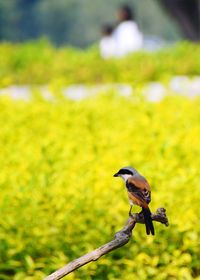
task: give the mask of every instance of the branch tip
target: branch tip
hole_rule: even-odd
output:
[[[129,242],[130,239],[132,234],[132,231],[137,223],[144,223],[144,217],[142,213],[135,213],[130,216],[125,226],[119,231],[115,234],[114,239],[98,248],[69,263],[62,268],[56,271],[50,275],[45,278],[44,280],[58,280],[62,278],[80,267],[83,266],[92,261],[96,261],[97,260],[102,256],[118,248],[119,248]],[[167,226],[169,225],[167,216],[165,208],[158,208],[155,214],[153,212],[151,215],[153,221],[159,222],[166,225]]]

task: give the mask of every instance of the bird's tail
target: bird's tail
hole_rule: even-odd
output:
[[[150,234],[154,235],[155,233],[153,224],[151,216],[151,213],[149,208],[144,208],[143,206],[142,210],[143,216],[144,214],[144,218],[146,229],[146,230],[147,235],[151,235]]]

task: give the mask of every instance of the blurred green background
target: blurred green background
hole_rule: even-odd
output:
[[[33,86],[32,95],[28,100],[16,100],[3,93],[0,99],[0,150],[0,185],[1,189],[0,209],[1,213],[0,222],[0,279],[39,279],[68,262],[112,239],[114,233],[123,226],[127,218],[129,205],[126,192],[122,182],[115,180],[112,176],[121,166],[132,165],[147,177],[152,187],[152,200],[151,207],[153,211],[162,206],[166,208],[170,223],[168,229],[159,223],[155,225],[156,233],[155,237],[146,237],[144,225],[137,225],[130,243],[125,247],[113,252],[94,263],[86,266],[71,274],[67,279],[131,279],[135,277],[139,279],[199,279],[199,235],[200,231],[199,216],[199,166],[200,152],[199,137],[200,97],[192,98],[169,92],[164,99],[156,103],[149,103],[143,95],[143,86],[154,78],[164,84],[168,81],[171,75],[190,74],[191,79],[198,74],[200,50],[198,45],[182,43],[171,49],[165,49],[153,54],[137,53],[121,60],[102,61],[95,49],[82,52],[71,49],[57,49],[42,41],[22,45],[2,44],[0,48],[3,55],[1,59],[2,86],[28,83]],[[62,90],[63,85],[69,85],[77,81],[92,85],[100,81],[104,83],[127,82],[135,88],[130,96],[121,96],[114,90],[79,100],[72,100],[64,96]],[[45,100],[35,85],[47,83],[53,99]],[[20,92],[16,91],[15,98]]]
[[[81,47],[85,47],[97,41],[101,35],[101,25],[105,23],[116,23],[116,11],[120,3],[126,3],[135,8],[136,18],[143,33],[145,34],[158,36],[170,41],[178,40],[181,36],[181,33],[175,22],[159,4],[159,1],[151,1],[148,3],[144,0],[129,0],[127,1],[113,0],[106,1],[98,0],[93,1],[87,0],[6,0],[0,0],[0,39],[18,42],[37,38],[43,36],[48,37],[54,44],[59,45],[68,44]]]
[[[146,236],[144,225],[136,225],[131,241],[127,245],[72,273],[65,279],[107,280],[123,279],[158,280],[185,280],[200,279],[200,222],[199,200],[200,132],[199,122],[200,118],[199,78],[200,72],[200,45],[187,42],[179,42],[153,52],[140,51],[122,59],[102,60],[96,45],[81,49],[75,47],[85,47],[96,42],[99,37],[99,25],[113,16],[120,1],[110,1],[109,5],[102,1],[19,1],[7,0],[0,3],[0,104],[0,280],[39,280],[70,261],[111,240],[116,232],[123,227],[128,217],[129,204],[124,184],[112,176],[121,166],[132,165],[146,177],[152,187],[152,212],[159,207],[166,207],[170,225],[168,228],[161,224],[155,223],[156,237]],[[180,40],[180,32],[164,13],[156,12],[160,7],[153,1],[150,9],[143,0],[130,2],[136,7],[139,23],[146,34],[153,34],[169,40]],[[102,87],[98,94],[89,94],[81,100],[74,100],[63,93],[72,85],[88,89],[106,85],[124,84],[132,90],[127,94],[120,94],[114,86],[108,90]],[[160,100],[151,103],[144,93],[144,88],[154,82],[165,87],[165,93]],[[26,39],[40,38],[41,34],[50,38],[28,41]],[[85,30],[80,37],[80,25]],[[25,99],[17,99],[23,94],[27,95]],[[181,81],[191,81],[189,86]],[[44,88],[49,95],[45,99]],[[177,85],[184,90],[178,92]],[[8,95],[11,89],[14,95]],[[160,94],[155,90],[155,96]]]

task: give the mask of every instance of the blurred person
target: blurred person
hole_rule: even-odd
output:
[[[134,19],[134,13],[132,9],[127,5],[124,5],[119,8],[117,15],[118,19],[118,24],[113,34],[117,47],[117,55],[118,57],[122,57],[132,52],[140,50],[143,46],[143,36],[139,29],[137,24]]]
[[[102,57],[102,58],[106,59],[111,58],[116,56],[116,42],[114,37],[113,36],[113,28],[112,26],[108,24],[104,24],[102,27],[102,37],[100,41],[99,48],[100,46],[100,53]]]

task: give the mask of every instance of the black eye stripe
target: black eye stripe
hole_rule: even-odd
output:
[[[133,174],[130,170],[126,169],[122,169],[118,172],[123,175],[124,174],[133,175]]]

